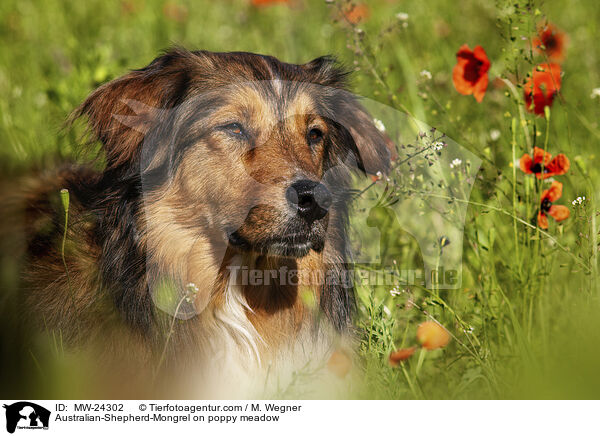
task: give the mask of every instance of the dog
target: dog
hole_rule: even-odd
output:
[[[185,384],[190,395],[246,396],[258,373],[281,374],[284,368],[296,370],[310,361],[325,362],[334,350],[352,348],[354,297],[352,285],[347,279],[348,246],[346,233],[352,178],[388,172],[394,149],[356,97],[348,91],[348,73],[331,57],[321,57],[304,64],[286,64],[273,57],[242,52],[218,53],[174,48],[144,67],[98,87],[74,113],[70,121],[86,123],[90,137],[101,145],[101,160],[86,164],[68,164],[29,180],[22,188],[27,254],[23,271],[25,307],[44,329],[59,331],[65,343],[74,349],[88,349],[107,377],[118,379],[114,386],[148,385],[149,377],[176,385],[177,375],[187,374]]]

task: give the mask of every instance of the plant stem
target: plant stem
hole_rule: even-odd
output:
[[[512,195],[513,207],[513,214],[516,218],[517,212],[516,189],[516,138],[517,120],[513,116],[511,125],[512,135],[512,139],[511,143],[512,149],[512,161],[513,163],[512,167],[513,183]],[[514,235],[515,253],[517,265],[519,265],[519,274],[521,270],[519,258],[520,258],[519,245],[517,224],[517,220],[513,218],[513,229]]]
[[[75,307],[75,301],[74,292],[71,283],[70,275],[66,260],[65,251],[67,235],[68,227],[68,218],[69,214],[70,198],[68,189],[63,188],[60,192],[61,200],[63,206],[64,212],[64,225],[62,241],[61,248],[61,258],[65,269],[67,281],[72,301],[73,307]]]

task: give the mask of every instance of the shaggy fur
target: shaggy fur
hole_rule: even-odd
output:
[[[286,64],[272,57],[245,53],[191,52],[176,48],[144,67],[106,84],[92,93],[72,116],[86,119],[92,136],[101,142],[106,165],[100,173],[84,166],[69,165],[29,181],[22,193],[27,240],[27,261],[24,273],[26,306],[46,329],[58,330],[72,347],[91,347],[104,368],[113,368],[131,386],[144,375],[171,374],[186,368],[198,375],[193,394],[214,395],[227,379],[230,385],[251,381],[256,369],[297,368],[312,359],[322,359],[350,335],[354,294],[345,277],[347,206],[352,167],[362,174],[386,170],[391,157],[385,137],[373,126],[370,116],[345,89],[347,75],[329,56],[302,65]],[[331,203],[324,216],[311,223],[300,220],[286,198],[286,191],[296,180],[312,180],[331,191]],[[236,283],[230,275],[253,269],[262,271],[283,270],[324,277],[320,282]],[[64,266],[61,251],[65,215],[58,192],[65,187],[71,195]]]

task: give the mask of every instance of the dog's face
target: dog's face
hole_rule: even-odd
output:
[[[109,168],[137,169],[148,182],[152,201],[169,209],[170,218],[185,227],[228,243],[234,249],[281,256],[301,257],[313,250],[319,252],[325,247],[328,224],[343,205],[351,167],[367,173],[386,172],[391,157],[385,139],[375,127],[367,113],[344,88],[344,75],[329,58],[321,58],[304,65],[283,64],[273,58],[244,53],[213,53],[176,51],[159,58],[148,67],[110,83],[99,89],[82,105],[81,112],[90,116],[90,124],[104,144]]]
[[[278,81],[261,81],[246,83],[240,78],[241,83],[225,87],[224,97],[215,107],[209,119],[204,120],[203,133],[196,143],[187,149],[178,169],[178,179],[185,184],[186,198],[195,198],[203,209],[203,213],[233,247],[243,250],[297,257],[305,255],[312,249],[319,251],[323,250],[329,215],[337,189],[322,178],[330,165],[327,155],[332,139],[332,127],[317,109],[314,92],[311,88],[290,90],[293,83]]]

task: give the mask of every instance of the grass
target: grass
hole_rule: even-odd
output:
[[[358,285],[358,325],[367,388],[356,393],[363,398],[599,398],[600,335],[598,271],[598,156],[600,99],[589,96],[600,84],[600,55],[594,45],[595,26],[600,20],[600,11],[592,0],[577,0],[569,3],[549,2],[396,2],[381,0],[368,2],[370,17],[356,26],[336,18],[346,2],[302,1],[293,6],[252,7],[246,0],[211,2],[140,0],[71,2],[56,0],[44,2],[5,0],[0,4],[0,165],[5,179],[31,168],[42,168],[62,159],[81,159],[76,131],[61,128],[69,114],[95,87],[132,69],[147,65],[160,51],[172,45],[220,51],[242,50],[270,54],[286,61],[301,63],[330,52],[355,71],[352,80],[355,92],[438,129],[482,161],[469,194],[446,199],[465,209],[464,240],[451,240],[448,250],[461,247],[462,282],[459,289],[438,289],[402,283],[393,270],[422,268],[421,252],[415,238],[398,222],[375,212],[372,219],[380,224],[381,265],[391,265],[391,286]],[[565,31],[569,36],[562,88],[547,116],[537,117],[525,110],[521,87],[534,62],[526,42],[535,35],[535,25],[547,19]],[[565,185],[560,203],[569,207],[572,216],[558,225],[551,220],[549,230],[538,229],[535,219],[541,193],[548,185],[522,173],[514,162],[536,144],[554,154],[566,153],[572,164],[568,174],[556,178]],[[456,51],[463,44],[483,45],[492,63],[488,91],[482,103],[457,93],[451,81]],[[417,325],[430,318],[447,327],[453,339],[445,349],[418,353],[397,368],[390,367],[387,357],[392,350],[413,345]],[[42,344],[39,351],[21,359],[34,372],[59,354],[67,361],[44,370],[60,375],[47,395],[74,393],[54,390],[66,377],[65,370],[76,365],[66,355]],[[11,259],[3,259],[1,309],[10,316],[9,295],[17,279]],[[403,162],[391,184],[401,190],[409,167]],[[19,362],[7,363],[10,345],[2,345],[4,370]],[[395,16],[399,11],[409,14],[406,27]],[[570,204],[579,195],[587,199],[581,204]],[[405,196],[423,199],[414,191]]]

